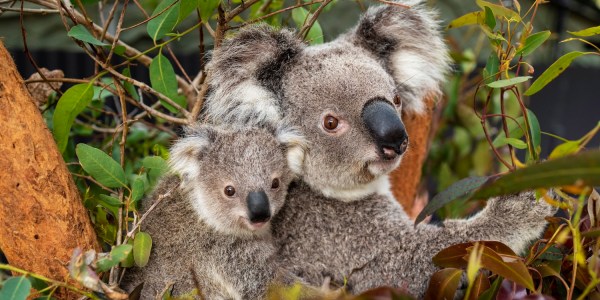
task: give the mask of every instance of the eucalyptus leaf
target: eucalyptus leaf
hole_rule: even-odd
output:
[[[581,52],[575,51],[566,54],[561,57],[556,61],[546,70],[541,74],[524,94],[528,96],[532,95],[538,92],[563,72],[569,67],[573,60],[583,55],[590,54],[594,52]]]
[[[81,143],[76,146],[76,153],[81,165],[84,170],[100,183],[105,186],[110,188],[125,187],[127,186],[126,182],[127,182],[124,172],[120,165],[104,152],[96,148]]]
[[[486,65],[483,71],[483,74],[486,85],[487,84],[494,82],[496,75],[499,71],[499,66],[500,62],[499,59],[495,53],[491,53],[488,58]]]
[[[470,195],[489,179],[488,177],[468,177],[453,184],[445,190],[434,196],[432,200],[427,205],[420,213],[415,220],[415,226],[424,220],[429,215],[433,214],[437,210],[452,201],[456,199],[470,196]]]
[[[495,16],[490,8],[486,6],[485,8],[484,6],[485,14],[485,24],[492,30],[495,28],[496,24]]]
[[[133,253],[135,264],[139,267],[143,267],[147,265],[149,258],[152,246],[152,240],[149,234],[144,232],[138,232],[134,237],[133,249]]]
[[[520,49],[516,52],[516,56],[517,55],[527,56],[532,53],[540,46],[550,37],[551,33],[550,31],[543,31],[531,35],[527,37],[524,43]]]
[[[177,88],[178,88],[176,75],[173,67],[169,60],[163,55],[160,52],[152,61],[149,66],[150,80],[152,88],[173,100],[177,97]],[[171,105],[161,100],[161,104],[166,108],[173,113],[179,112]]]
[[[475,12],[471,12],[457,18],[451,21],[447,27],[447,29],[457,28],[459,27],[478,24],[482,18],[481,16],[483,12],[479,11]]]
[[[217,8],[221,1],[219,0],[197,0],[201,3],[199,5],[201,18],[203,22],[208,22],[208,21],[213,14],[216,8]]]
[[[517,77],[495,81],[488,84],[487,85],[492,88],[501,88],[515,85],[524,82],[528,81],[528,80],[533,77],[529,76],[519,76],[521,77]]]
[[[481,0],[476,0],[477,5],[481,8],[483,9],[487,7],[491,10],[496,17],[504,17],[508,19],[516,22],[520,22],[521,18],[518,13],[510,9],[500,5],[485,1]]]
[[[16,277],[12,277],[3,282],[3,286],[0,292],[0,299],[5,300],[26,300],[30,293],[31,287],[31,282],[24,276],[20,276]]]
[[[535,114],[531,110],[527,109],[526,111],[528,120],[529,121],[530,137],[534,150],[532,154],[535,160],[539,159],[539,154],[541,151],[541,130],[539,122]]]
[[[100,41],[91,34],[84,25],[80,24],[79,24],[72,27],[67,34],[68,36],[81,41],[84,42],[95,45],[100,46],[111,46],[108,44]]]
[[[180,8],[179,9],[180,4],[179,0],[166,0],[159,2],[152,15],[153,19],[149,20],[147,24],[147,32],[154,42],[155,42],[163,37],[168,33],[172,31],[177,24],[178,21]]]
[[[53,132],[58,148],[61,153],[65,151],[66,148],[71,127],[77,115],[79,115],[87,106],[92,100],[94,94],[93,89],[93,85],[90,83],[83,83],[72,86],[59,98],[53,117]]]
[[[517,193],[524,190],[540,188],[547,188],[577,184],[592,186],[596,186],[600,185],[600,151],[589,151],[574,155],[546,161],[541,163],[517,170],[501,177],[494,181],[490,181],[485,184],[476,192],[470,197],[474,199],[487,199],[491,197]]]
[[[568,31],[570,34],[581,37],[586,37],[590,36],[599,35],[600,33],[600,26],[595,26],[597,27],[593,27],[585,29],[579,31],[571,32],[573,31]]]
[[[309,13],[304,7],[299,7],[292,10],[292,17],[298,29],[301,29],[309,20],[313,15]],[[314,22],[313,26],[310,29],[306,37],[308,42],[312,45],[317,44],[322,44],[324,41],[323,37],[323,33],[320,25],[318,22]]]

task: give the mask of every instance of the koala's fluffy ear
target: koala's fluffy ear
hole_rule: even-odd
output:
[[[246,124],[251,126],[266,124],[275,125],[282,118],[280,108],[281,78],[288,62],[292,60],[305,46],[291,31],[283,29],[274,29],[267,25],[258,25],[245,28],[232,38],[225,40],[223,44],[213,52],[212,58],[208,66],[211,91],[205,104],[204,110],[206,121],[217,124],[224,123]]]
[[[308,142],[305,138],[296,127],[289,126],[286,124],[280,124],[276,130],[275,134],[277,139],[281,144],[285,146],[286,150],[286,155],[288,166],[292,171],[294,173],[298,175],[302,174],[302,167],[304,163],[304,159],[306,152],[308,148]]]
[[[215,141],[217,134],[217,129],[207,125],[198,125],[193,125],[185,129],[185,136],[180,139],[171,147],[169,161],[168,161],[171,171],[184,177],[187,176],[197,176],[199,172],[198,165],[203,152],[205,152]]]
[[[341,39],[348,40],[353,44],[366,49],[374,54],[393,76],[399,90],[404,97],[403,102],[404,109],[414,112],[422,112],[424,108],[424,99],[429,93],[440,94],[440,85],[449,69],[450,59],[448,55],[446,46],[441,34],[436,14],[419,1],[408,0],[410,1],[398,2],[410,6],[410,8],[392,5],[387,5],[370,8],[353,30]]]

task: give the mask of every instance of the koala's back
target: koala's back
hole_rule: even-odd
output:
[[[158,184],[156,190],[144,206],[143,211],[147,210],[158,197],[171,191],[170,196],[166,197],[148,215],[142,226],[142,231],[148,232],[154,241],[149,263],[144,269],[135,267],[127,271],[123,285],[126,290],[130,291],[143,281],[145,283],[140,299],[154,299],[156,295],[164,291],[168,284],[174,284],[173,295],[185,294],[196,288],[207,299],[259,299],[265,292],[268,284],[273,278],[275,273],[274,258],[275,250],[271,237],[244,239],[221,234],[216,232],[198,219],[194,210],[189,202],[181,193],[181,189],[177,188],[180,181],[176,176],[162,178]]]

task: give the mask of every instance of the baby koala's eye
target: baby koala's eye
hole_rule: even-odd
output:
[[[395,96],[393,101],[396,106],[401,106],[402,104],[402,100],[400,96],[398,95]]]
[[[224,190],[225,195],[231,197],[235,195],[235,191],[236,192],[234,187],[232,186],[226,186]]]
[[[338,127],[339,121],[338,119],[330,115],[327,115],[323,120],[323,124],[324,128],[331,131],[336,129]]]
[[[274,189],[275,189],[279,188],[280,184],[280,180],[277,178],[276,178],[272,180],[272,183],[271,188]]]

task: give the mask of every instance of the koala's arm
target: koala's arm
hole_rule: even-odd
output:
[[[453,244],[467,241],[488,240],[500,241],[510,247],[517,253],[523,253],[531,241],[541,236],[547,224],[544,217],[552,215],[558,210],[541,199],[536,200],[533,192],[523,192],[519,194],[490,199],[484,209],[474,216],[468,219],[454,220],[446,220],[443,224],[441,231],[435,238],[439,243],[448,246]]]

